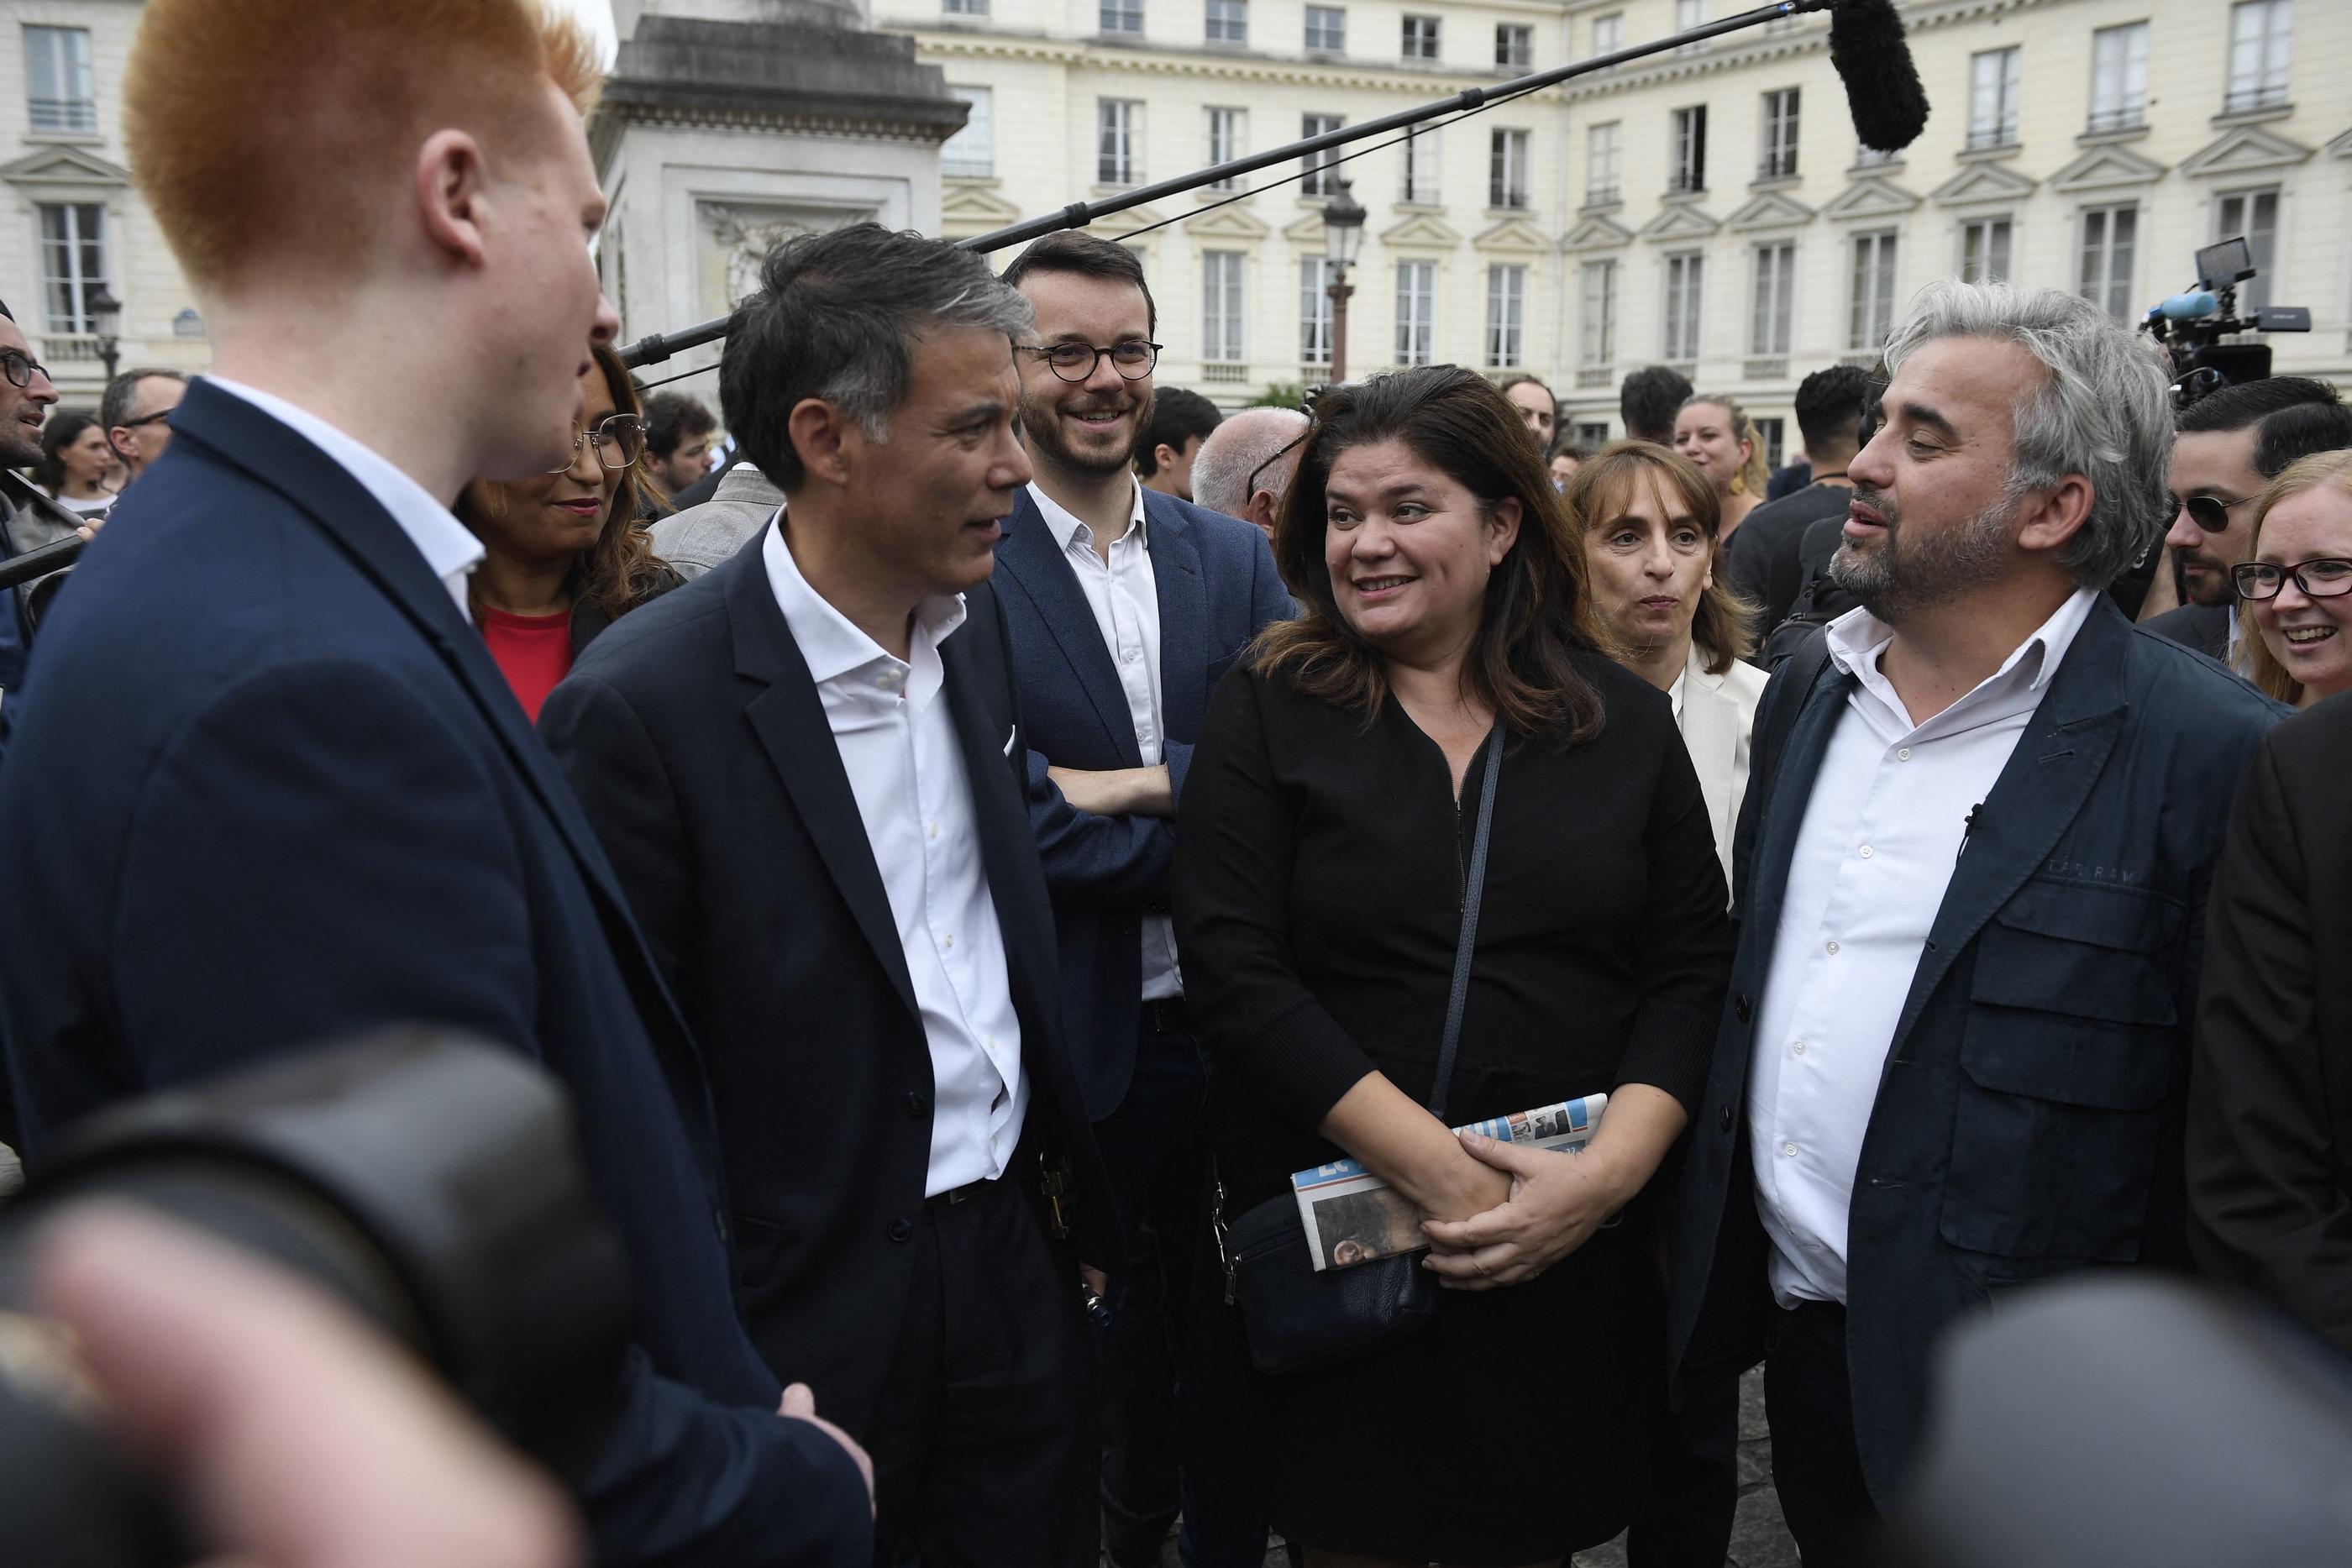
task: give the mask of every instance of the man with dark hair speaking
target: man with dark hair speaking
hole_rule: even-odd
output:
[[[754,543],[601,636],[544,706],[540,726],[585,805],[709,1064],[736,1235],[739,1293],[755,1341],[774,1366],[824,1368],[826,1407],[876,1456],[880,1563],[917,1558],[929,1568],[1093,1568],[1098,1533],[1079,1259],[1114,1260],[1117,1231],[1061,1025],[1048,896],[1024,804],[1030,762],[1004,622],[990,583],[1005,517],[1031,466],[1013,432],[1020,397],[1013,351],[1032,314],[973,252],[867,224],[793,240],[766,258],[760,289],[739,307],[719,369],[724,408],[747,459],[784,495]]]
[[[0,302],[0,559],[11,558],[94,531],[26,479],[21,470],[43,460],[40,429],[58,394],[45,368],[31,357],[30,345],[5,305]],[[50,580],[45,577],[17,587],[0,606],[0,705],[14,703],[21,687],[33,629],[34,590]],[[0,1124],[0,1138],[10,1129]]]

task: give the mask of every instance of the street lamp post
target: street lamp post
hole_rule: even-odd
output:
[[[115,377],[120,356],[119,335],[122,306],[102,282],[94,287],[85,298],[86,309],[92,321],[98,340],[97,350],[104,370],[106,381],[110,383]]]
[[[1367,214],[1366,209],[1350,196],[1351,182],[1339,180],[1325,204],[1324,215],[1327,248],[1327,293],[1332,304],[1331,336],[1331,379],[1335,384],[1346,381],[1346,306],[1354,290],[1347,276],[1356,258]]]

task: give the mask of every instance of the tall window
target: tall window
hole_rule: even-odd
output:
[[[1407,260],[1397,263],[1395,363],[1401,366],[1420,366],[1433,363],[1434,278],[1436,263],[1429,260]]]
[[[2223,112],[2241,112],[2283,106],[2287,98],[2294,0],[2241,0],[2232,7],[2230,69]]]
[[[1300,259],[1300,361],[1302,365],[1329,365],[1332,356],[1332,302],[1327,291],[1330,266],[1327,257],[1310,255]]]
[[[1100,31],[1105,34],[1139,35],[1143,31],[1142,0],[1099,0]]]
[[[1620,199],[1621,125],[1616,121],[1591,126],[1588,130],[1588,155],[1585,201],[1587,204],[1612,203]]]
[[[1525,208],[1528,204],[1528,166],[1529,132],[1524,130],[1496,130],[1491,133],[1489,205],[1496,208]]]
[[[1669,361],[1693,361],[1698,358],[1704,277],[1704,257],[1699,252],[1683,252],[1666,256],[1665,302],[1664,327],[1663,357]]]
[[[1780,417],[1757,417],[1753,422],[1761,441],[1766,467],[1777,471],[1782,465],[1785,439],[1785,423]]]
[[[1206,110],[1208,135],[1208,161],[1213,165],[1232,161],[1243,155],[1245,141],[1246,111],[1241,109],[1212,107]],[[1237,179],[1229,177],[1213,183],[1212,189],[1231,190],[1238,186]]]
[[[1521,265],[1500,265],[1488,267],[1486,329],[1486,364],[1496,368],[1517,367],[1524,362],[1525,311],[1527,268]]]
[[[1623,16],[1622,12],[1596,17],[1592,23],[1591,51],[1596,56],[1614,52],[1623,47]]]
[[[1410,204],[1436,204],[1440,202],[1439,168],[1439,132],[1433,128],[1408,131],[1402,149],[1402,178],[1401,200]]]
[[[1748,351],[1751,356],[1781,356],[1790,353],[1794,282],[1794,244],[1789,240],[1759,245],[1754,253],[1754,285]]]
[[[1126,185],[1137,183],[1140,177],[1139,151],[1143,104],[1136,100],[1097,99],[1097,183],[1108,185]]]
[[[2012,225],[2009,217],[1973,220],[1962,225],[1961,239],[1960,277],[1963,282],[1979,283],[2007,281],[2011,276]]]
[[[2082,214],[2082,236],[2077,292],[2105,308],[2115,319],[2129,321],[2134,318],[2131,292],[2137,235],[2137,207],[2134,204],[2085,208]]]
[[[98,130],[89,33],[82,27],[26,26],[23,30],[30,127],[35,131],[92,132]]]
[[[989,13],[989,0],[942,0],[942,10],[944,15],[986,16]]]
[[[1591,423],[1580,423],[1574,427],[1578,442],[1595,451],[1608,443],[1610,428],[1606,421]]]
[[[1856,235],[1853,239],[1849,348],[1857,352],[1880,349],[1891,329],[1895,288],[1896,235],[1891,230]]]
[[[1336,147],[1307,154],[1301,161],[1306,175],[1300,185],[1300,194],[1307,196],[1328,196],[1336,194],[1339,176],[1336,172],[1338,160],[1342,155]],[[1345,118],[1339,115],[1309,113],[1302,116],[1301,139],[1323,135],[1341,128]]]
[[[1343,7],[1309,5],[1305,7],[1305,47],[1310,51],[1340,54],[1345,48],[1345,11]]]
[[[1706,0],[1676,0],[1675,12],[1675,29],[1680,32],[1703,24],[1707,20]],[[1677,53],[1694,53],[1706,47],[1702,42],[1682,45]]]
[[[97,331],[98,323],[88,301],[108,281],[103,206],[94,204],[39,205],[43,284],[49,329],[54,332],[85,334]]]
[[[1585,262],[1580,270],[1580,301],[1579,364],[1585,367],[1608,367],[1615,359],[1617,262],[1611,258]]]
[[[2143,22],[2096,30],[2093,36],[2093,77],[2088,131],[2095,133],[2137,127],[2143,123],[2147,93],[2148,25]]]
[[[1764,93],[1762,100],[1762,152],[1758,172],[1759,179],[1779,179],[1795,176],[1798,171],[1798,140],[1801,89],[1791,88]]]
[[[1206,0],[1206,41],[1243,44],[1247,42],[1247,0]]]
[[[971,106],[964,126],[944,143],[941,150],[941,174],[953,177],[986,177],[992,174],[992,89],[987,87],[950,86],[950,95]]]
[[[1673,110],[1672,120],[1670,190],[1674,192],[1702,192],[1706,187],[1706,108],[1703,105]]]
[[[2238,288],[2237,300],[2242,309],[2252,310],[2267,304],[2271,295],[2270,273],[2275,257],[2279,193],[2275,188],[2222,193],[2217,205],[2215,240],[2243,235],[2249,243],[2252,261],[2259,276]]]
[[[2017,142],[2021,80],[2021,47],[2008,47],[1972,55],[1970,116],[1967,144],[1970,150],[2012,145]]]
[[[1211,362],[1244,362],[1244,254],[1236,252],[1208,251],[1202,253],[1203,282],[1202,359]]]
[[[1532,26],[1499,24],[1496,27],[1495,62],[1497,67],[1525,70],[1532,66]]]
[[[1440,57],[1440,19],[1433,16],[1406,15],[1402,19],[1402,58],[1435,61]]]

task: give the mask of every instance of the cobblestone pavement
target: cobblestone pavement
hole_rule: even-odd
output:
[[[1727,1568],[1798,1568],[1799,1557],[1786,1529],[1771,1482],[1769,1443],[1765,1422],[1761,1369],[1743,1379],[1738,1456],[1740,1493]],[[1572,1568],[1626,1568],[1622,1538],[1574,1556]],[[1268,1552],[1265,1568],[1290,1568],[1286,1552],[1278,1546]],[[1172,1539],[1164,1551],[1161,1568],[1181,1568]]]

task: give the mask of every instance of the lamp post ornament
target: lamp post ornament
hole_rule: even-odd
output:
[[[1332,382],[1336,384],[1346,381],[1347,302],[1355,291],[1347,276],[1356,258],[1367,214],[1365,208],[1352,198],[1350,181],[1338,180],[1324,206],[1327,269],[1327,294],[1332,304],[1330,354]]]

